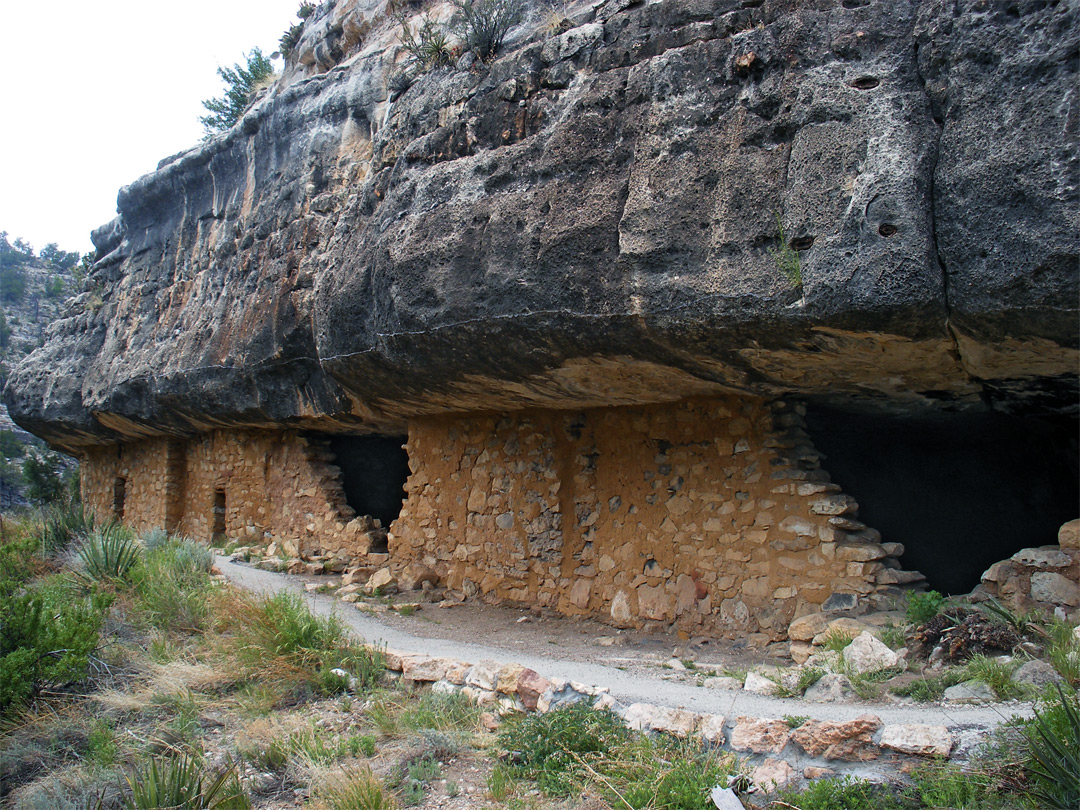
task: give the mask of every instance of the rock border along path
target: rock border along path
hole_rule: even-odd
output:
[[[913,757],[950,754],[961,759],[995,727],[1013,715],[1031,716],[1030,704],[974,705],[819,704],[755,694],[744,690],[721,691],[663,679],[660,674],[632,673],[601,664],[569,660],[499,646],[435,638],[400,630],[329,595],[306,592],[302,581],[284,574],[266,571],[219,556],[216,564],[228,581],[259,594],[288,591],[305,596],[316,615],[335,616],[370,643],[388,648],[388,668],[415,682],[428,682],[445,691],[463,690],[478,702],[522,710],[543,710],[584,695],[598,695],[598,702],[617,710],[631,727],[669,732],[681,736],[697,734],[756,763],[758,782],[771,778],[782,783],[807,776],[839,772],[878,777],[894,775],[899,766]],[[795,730],[788,727],[785,716],[809,718]]]

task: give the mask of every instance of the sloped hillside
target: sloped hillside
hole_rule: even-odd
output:
[[[0,231],[0,388],[6,381],[8,371],[45,341],[47,326],[61,316],[66,300],[81,283],[83,267],[78,253],[60,250],[54,242],[35,252],[33,247],[20,238],[10,239],[8,232]],[[0,406],[0,508],[21,503],[21,463],[29,446],[34,443],[41,444],[11,421],[5,405]]]

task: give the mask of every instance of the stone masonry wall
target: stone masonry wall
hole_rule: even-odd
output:
[[[364,555],[373,539],[368,519],[358,518],[345,501],[339,472],[328,449],[293,432],[217,431],[189,441],[160,439],[89,450],[83,461],[83,498],[101,516],[113,515],[114,484],[117,477],[125,478],[124,523],[139,531],[160,527],[209,542],[214,530],[214,510],[218,492],[225,493],[225,537],[250,544],[279,543],[288,556],[329,554],[350,560]]]
[[[675,626],[691,635],[746,636],[755,644],[785,638],[791,619],[823,609],[873,607],[900,588],[920,581],[921,574],[901,570],[896,559],[904,550],[856,520],[858,504],[830,481],[805,431],[802,405],[739,396],[655,406],[421,418],[409,424],[407,499],[389,535],[390,565],[399,570],[413,563],[435,569],[447,586],[467,596],[543,605],[566,615],[598,615],[619,626]],[[123,521],[139,531],[159,527],[207,541],[216,533],[215,519],[224,499],[223,532],[228,539],[250,545],[278,543],[285,557],[326,555],[361,564],[380,534],[368,517],[357,517],[345,501],[340,475],[328,446],[294,431],[218,431],[190,440],[158,439],[89,450],[83,462],[84,499],[100,516],[113,514],[117,478],[124,478]]]
[[[167,491],[168,478],[166,465],[168,441],[163,438],[135,443],[100,447],[88,451],[81,461],[80,478],[83,501],[102,519],[121,516],[114,512],[115,485],[118,477],[124,479],[123,521],[130,526],[139,528],[166,527]]]
[[[730,636],[750,634],[753,642],[784,638],[791,619],[827,604],[847,607],[923,578],[898,566],[899,544],[881,544],[879,535],[856,520],[857,503],[831,483],[804,430],[802,405],[734,397],[661,406],[419,419],[410,424],[408,448],[411,468],[406,503],[390,534],[390,555],[395,566],[415,562],[434,568],[450,586],[466,593],[546,606],[565,614],[601,614],[617,625],[673,624],[688,632]]]

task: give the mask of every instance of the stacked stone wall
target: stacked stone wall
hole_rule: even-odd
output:
[[[693,635],[747,636],[756,643],[785,638],[792,618],[834,607],[873,607],[898,587],[918,582],[922,575],[901,570],[896,558],[904,551],[858,521],[856,502],[830,481],[804,429],[802,405],[732,396],[657,406],[420,418],[409,424],[407,499],[389,535],[390,565],[399,571],[413,564],[433,569],[448,587],[464,594],[546,607],[567,615],[598,615],[620,626],[675,626]],[[369,517],[357,517],[345,501],[340,472],[327,445],[297,432],[220,430],[192,439],[157,439],[89,451],[84,464],[84,499],[101,515],[112,514],[116,478],[125,479],[124,522],[139,530],[161,527],[208,542],[217,534],[245,545],[277,545],[283,557],[323,556],[362,564],[380,536]]]
[[[101,518],[119,517],[114,510],[115,487],[117,478],[123,479],[123,522],[129,526],[142,528],[165,527],[168,498],[166,456],[167,440],[156,439],[121,445],[104,446],[90,450],[82,460],[80,478],[83,501]]]
[[[363,556],[373,539],[369,522],[358,518],[345,501],[339,472],[326,448],[294,432],[220,430],[192,440],[153,440],[94,449],[86,454],[83,465],[83,498],[99,516],[113,515],[113,486],[117,476],[126,479],[124,523],[139,531],[160,527],[204,541],[212,540],[218,492],[225,494],[224,534],[228,540],[252,544],[278,543],[289,556],[333,555],[348,560]]]
[[[647,407],[419,419],[410,424],[408,449],[412,470],[403,511],[391,527],[390,554],[395,566],[414,562],[434,568],[450,587],[467,593],[550,607],[564,614],[601,614],[618,625],[664,624],[712,635],[758,634],[757,642],[784,637],[793,617],[821,609],[831,599],[846,606],[922,577],[900,570],[895,558],[903,548],[887,549],[873,530],[856,521],[857,504],[830,482],[803,428],[803,406],[734,397]]]

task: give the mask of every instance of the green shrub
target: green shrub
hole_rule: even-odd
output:
[[[209,572],[213,565],[213,555],[206,547],[192,540],[172,538],[158,544],[145,555],[142,564],[132,571],[131,578],[137,595],[136,612],[145,624],[161,630],[181,630],[185,632],[196,632],[204,629],[210,616],[211,594],[217,586]]]
[[[65,465],[62,456],[58,453],[31,448],[23,462],[22,467],[23,478],[26,484],[26,497],[32,502],[39,505],[46,505],[59,502],[64,494],[64,485],[63,474]]]
[[[799,698],[811,686],[817,683],[826,673],[824,668],[816,667],[806,667],[798,671],[798,679],[789,685],[785,684],[783,675],[778,673],[766,677],[777,685],[773,695],[782,698]]]
[[[849,646],[856,636],[858,632],[838,627],[829,630],[826,634],[823,640],[823,645],[826,650],[837,653],[841,653],[848,646]]]
[[[125,580],[131,570],[141,558],[141,547],[128,529],[119,523],[110,523],[94,530],[80,547],[77,556],[81,566],[80,576],[86,582],[115,582]]]
[[[393,800],[385,791],[379,781],[369,770],[349,769],[328,775],[316,788],[314,793],[332,810],[395,810],[396,806]]]
[[[575,756],[590,755],[607,755],[613,748],[625,745],[629,737],[629,732],[616,715],[608,710],[594,710],[589,703],[582,701],[543,714],[531,715],[517,722],[508,722],[498,737],[499,746],[507,755],[519,774],[540,781],[543,790],[545,776],[548,784],[552,784],[552,778],[576,768]]]
[[[986,774],[976,771],[966,771],[955,765],[945,763],[922,766],[911,773],[913,785],[905,793],[918,807],[935,808],[949,808],[953,810],[985,810],[998,805],[991,781]]]
[[[163,692],[154,695],[149,703],[160,710],[161,719],[166,721],[162,727],[162,736],[173,750],[201,751],[199,739],[203,731],[201,715],[209,699],[204,695],[185,688],[176,691]]]
[[[290,734],[284,744],[289,753],[300,758],[306,765],[331,765],[347,753],[347,747],[313,727],[301,732]]]
[[[327,695],[342,691],[354,682],[357,691],[366,691],[378,684],[385,672],[385,657],[381,652],[357,644],[348,637],[342,624],[336,618],[315,616],[301,597],[282,591],[272,596],[238,602],[234,617],[238,658],[247,675],[275,681],[288,688],[290,694],[298,688],[309,688]],[[332,673],[335,668],[343,669],[349,676],[343,678]]]
[[[1020,665],[1020,661],[1001,662],[983,655],[978,655],[971,658],[963,667],[963,680],[978,680],[987,684],[998,699],[1006,700],[1022,696],[1026,691],[1023,685],[1013,680],[1013,674]]]
[[[514,776],[534,779],[540,791],[555,797],[579,795],[584,789],[602,795],[611,805],[674,810],[706,810],[711,807],[710,790],[735,771],[734,757],[707,749],[695,742],[680,742],[664,736],[650,737],[628,730],[614,714],[606,710],[594,710],[583,701],[542,715],[535,715],[507,724],[497,740],[508,764],[506,772],[488,781],[493,795],[511,792]]]
[[[28,533],[24,534],[13,532],[7,541],[0,541],[0,593],[14,593],[21,585],[32,577],[36,571],[38,559],[36,554],[39,548],[35,538]]]
[[[127,804],[128,810],[247,810],[251,806],[240,786],[235,770],[230,766],[210,779],[201,761],[193,756],[182,755],[177,757],[151,759],[147,765],[136,770],[128,780],[132,793]]]
[[[460,693],[442,694],[426,690],[407,702],[404,711],[398,716],[398,721],[404,728],[415,731],[421,730],[454,731],[472,732],[476,730],[483,709]]]
[[[99,633],[112,597],[96,590],[84,597],[72,589],[55,586],[26,589],[0,588],[0,714],[24,702],[47,683],[59,685],[81,681],[85,678],[91,655],[98,645]]]
[[[497,763],[489,775],[487,782],[488,789],[492,797],[499,802],[505,801],[516,789],[514,771],[509,767],[501,763]]]
[[[977,606],[991,620],[1010,626],[1019,636],[1024,636],[1034,631],[1037,632],[1042,618],[1040,614],[1035,611],[1023,612],[1010,609],[993,597]]]
[[[291,751],[289,738],[273,738],[263,745],[258,745],[238,747],[238,753],[245,760],[268,772],[279,772],[285,769],[288,763]]]
[[[21,458],[25,453],[27,449],[27,445],[20,440],[14,431],[8,430],[0,430],[0,455],[5,459],[10,459]]]
[[[78,503],[53,504],[46,512],[41,532],[42,548],[43,553],[51,555],[62,551],[75,541],[85,540],[93,531],[95,522],[93,514]]]
[[[25,294],[27,283],[27,272],[22,266],[8,266],[0,265],[0,299],[7,302],[16,303],[22,299]]]
[[[144,548],[149,552],[153,551],[169,542],[171,538],[167,531],[162,528],[154,528],[140,535],[140,540]]]
[[[846,776],[839,779],[824,779],[813,782],[806,790],[785,789],[778,793],[777,799],[801,810],[901,810],[904,806],[892,791],[887,787],[866,781],[858,780]]]
[[[906,645],[906,631],[904,627],[890,623],[880,630],[880,640],[891,649],[897,650]]]
[[[462,42],[466,50],[471,51],[479,59],[485,61],[492,59],[500,48],[510,30],[522,21],[525,5],[523,0],[451,0],[457,11],[452,29]]]
[[[1048,645],[1047,653],[1050,663],[1072,688],[1080,688],[1080,642],[1074,634],[1074,626],[1064,621],[1054,618],[1044,627]]]
[[[1073,810],[1080,805],[1080,698],[1075,691],[1067,691],[1057,684],[1055,696],[1043,700],[1035,712],[1035,717],[1026,727],[1029,752],[1028,768],[1033,778],[1031,794],[1046,807],[1064,810]]]
[[[98,718],[92,721],[86,744],[86,759],[98,766],[107,768],[115,764],[119,748],[116,739],[116,734],[111,722],[103,718]]]
[[[785,236],[781,217],[779,212],[773,212],[777,224],[780,247],[776,249],[769,248],[768,251],[778,269],[784,274],[792,288],[797,289],[801,287],[803,283],[799,252],[789,244]]]
[[[318,657],[326,652],[343,646],[345,642],[344,628],[337,619],[320,617],[312,613],[302,598],[289,592],[281,592],[263,599],[257,606],[260,616],[251,628],[250,640],[256,645],[259,653],[269,653],[277,656]]]
[[[425,790],[424,784],[415,780],[409,779],[399,787],[398,792],[402,805],[406,807],[411,807],[419,805],[423,802]]]
[[[910,697],[918,702],[927,702],[941,699],[946,688],[956,685],[966,680],[966,673],[963,667],[948,668],[938,676],[929,676],[915,680],[905,685],[892,688],[892,693],[905,697]]]
[[[914,592],[909,594],[906,610],[906,618],[912,625],[921,626],[939,614],[945,605],[946,599],[942,594],[934,590],[920,593]]]
[[[462,748],[462,738],[460,734],[444,730],[430,729],[421,729],[418,733],[418,739],[422,746],[423,750],[439,761],[446,761],[459,754]]]
[[[648,802],[637,806],[664,808],[668,810],[706,810],[713,806],[709,796],[713,787],[721,782],[722,777],[727,775],[730,769],[713,756],[683,758],[674,762],[671,767],[661,774],[659,780],[655,782],[655,792]]]
[[[908,697],[917,702],[930,702],[942,699],[946,685],[940,677],[928,677],[914,680],[906,684],[896,686],[891,689],[892,693],[902,697]]]
[[[439,777],[441,773],[441,768],[434,756],[429,753],[425,753],[424,755],[410,763],[407,770],[408,778],[423,783],[430,783]]]
[[[376,739],[373,735],[367,734],[354,734],[347,738],[346,742],[350,756],[355,757],[362,755],[368,758],[375,756],[376,752]]]

